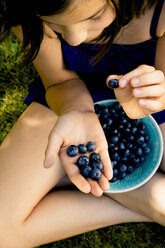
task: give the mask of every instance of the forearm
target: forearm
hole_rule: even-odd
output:
[[[94,107],[92,99],[90,94],[87,88],[84,83],[81,79],[72,79],[58,84],[56,84],[50,87],[46,90],[46,99],[49,106],[57,115],[60,115],[64,113],[72,110],[87,111],[94,111]]]

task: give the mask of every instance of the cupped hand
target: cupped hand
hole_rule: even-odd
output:
[[[131,118],[134,119],[142,118],[153,113],[161,111],[165,108],[165,78],[163,72],[159,70],[155,70],[155,68],[151,66],[146,65],[142,65],[134,70],[122,76],[112,75],[108,77],[106,81],[107,85],[110,79],[118,79],[120,87],[114,90],[117,100],[119,101],[127,115]]]
[[[64,114],[65,115],[60,116],[57,122],[51,132],[49,136],[48,145],[45,154],[44,167],[48,168],[53,165],[58,155],[59,155],[62,164],[68,176],[74,185],[81,191],[85,193],[91,193],[96,196],[101,196],[103,192],[109,189],[109,181],[112,177],[112,173],[113,174],[110,160],[108,152],[108,145],[102,128],[97,116],[94,112],[89,111],[83,112],[75,110]],[[86,179],[81,175],[78,167],[76,164],[78,158],[78,154],[76,157],[68,157],[66,150],[68,146],[73,145],[86,144],[90,141],[94,142],[96,146],[95,152],[99,153],[104,169],[101,177],[98,182],[91,179]]]

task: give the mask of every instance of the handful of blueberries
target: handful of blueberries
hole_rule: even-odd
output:
[[[89,157],[85,155],[82,155],[78,157],[77,164],[82,175],[86,178],[91,178],[96,181],[98,181],[100,178],[102,174],[103,166],[101,162],[99,154],[94,152],[94,151],[96,148],[94,143],[90,141],[86,145],[84,144],[80,144],[78,145],[79,146],[71,145],[67,148],[67,152],[68,156],[73,157],[77,156],[79,153],[82,154],[89,152],[91,153]]]
[[[113,177],[109,182],[114,182],[117,180],[121,180],[125,178],[127,174],[131,174],[136,168],[140,167],[142,163],[146,158],[147,154],[151,153],[151,150],[148,144],[149,138],[147,133],[145,124],[139,119],[130,119],[125,113],[121,105],[117,101],[110,106],[106,106],[98,104],[95,104],[95,111],[98,117],[104,131],[108,144],[108,149],[113,169]],[[79,168],[82,175],[86,178],[91,178],[94,180],[98,181],[102,175],[103,167],[100,159],[99,154],[94,152],[95,148],[96,148],[94,142],[89,142],[85,145],[81,144],[77,146],[72,145],[67,148],[67,154],[72,157],[77,156],[79,152],[80,154],[84,154],[88,152],[92,152],[89,157],[85,155],[80,156],[77,161],[77,165]]]

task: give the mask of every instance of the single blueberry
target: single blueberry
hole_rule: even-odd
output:
[[[110,138],[110,142],[114,144],[116,144],[118,142],[119,138],[116,136],[111,136]]]
[[[142,145],[145,141],[145,138],[142,136],[138,137],[138,139],[136,141],[136,142],[138,145]]]
[[[113,176],[111,180],[108,182],[112,183],[116,181],[117,179],[118,178]]]
[[[145,141],[149,141],[149,139],[150,139],[148,135],[145,135]]]
[[[117,161],[113,160],[115,161],[111,161],[112,168],[115,168],[113,167],[117,166]]]
[[[120,172],[118,176],[120,180],[121,178],[121,180],[124,179],[126,177],[126,173],[124,172]]]
[[[89,152],[93,152],[96,148],[95,144],[93,142],[89,141],[86,145],[87,149]]]
[[[138,130],[138,128],[137,127],[133,127],[131,130],[132,135],[133,134],[136,134]]]
[[[138,157],[134,157],[132,160],[133,164],[136,165],[140,163],[140,158]]]
[[[147,146],[143,148],[144,154],[149,154],[151,151],[150,147]]]
[[[113,171],[113,176],[116,177],[119,173],[118,169],[116,168],[114,168]]]
[[[96,168],[92,169],[92,171],[90,172],[90,176],[93,180],[98,181],[101,177],[102,174],[100,170]]]
[[[143,143],[141,146],[141,148],[144,148],[149,145],[147,143]]]
[[[119,171],[122,172],[122,173],[127,171],[127,166],[124,164],[119,164]]]
[[[90,175],[91,170],[92,172],[92,168],[90,166],[86,166],[81,169],[81,174],[86,178],[88,178]]]
[[[119,145],[119,150],[125,150],[126,146],[125,147],[125,143],[121,142]]]
[[[126,163],[127,165],[128,161],[128,158],[129,160],[128,156],[125,156],[121,158],[121,162]]]
[[[134,136],[130,134],[128,137],[128,141],[130,142],[134,141]]]
[[[133,172],[134,171],[134,167],[130,165],[128,165],[127,168],[127,173],[129,173],[129,174]]]
[[[84,154],[87,152],[87,148],[85,144],[80,144],[78,145],[79,153]]]
[[[140,119],[135,119],[132,121],[135,126],[137,127],[140,123],[141,122]]]
[[[90,154],[89,159],[92,160],[99,161],[100,159],[100,157],[98,153],[93,152],[93,153]]]
[[[111,79],[108,83],[109,87],[113,89],[116,88],[120,87],[119,86],[119,81],[116,79]]]
[[[130,153],[130,151],[127,147],[124,151],[123,155],[126,156],[128,156]]]
[[[132,149],[133,148],[133,144],[131,143],[127,143],[127,147],[128,149]]]
[[[87,155],[83,155],[79,157],[77,161],[77,164],[79,168],[85,167],[85,166],[89,165],[89,157],[85,156]]]
[[[137,148],[136,155],[137,153],[137,156],[141,157],[143,155],[143,151],[142,148],[138,147],[140,148]]]
[[[116,152],[111,155],[112,160],[114,160],[118,162],[120,161],[120,157],[118,153]]]
[[[92,169],[95,168],[99,169],[101,172],[103,170],[103,166],[100,160],[95,161],[97,160],[91,160],[90,163],[90,165]]]
[[[73,157],[77,156],[79,151],[78,152],[78,147],[74,145],[70,145],[67,149],[67,152],[68,156]]]

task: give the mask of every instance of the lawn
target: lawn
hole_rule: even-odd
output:
[[[37,73],[34,67],[31,65],[20,68],[15,65],[20,61],[21,57],[16,55],[20,47],[20,45],[16,38],[11,34],[6,41],[0,44],[0,122],[0,141],[1,143],[17,119],[26,108],[27,106],[23,103],[24,99],[28,93],[28,86],[32,80],[36,77]],[[89,232],[84,234],[46,245],[40,246],[43,248],[104,248],[144,248],[148,247],[153,248],[165,248],[165,228],[158,224],[152,223],[128,223],[104,228],[94,231]]]

